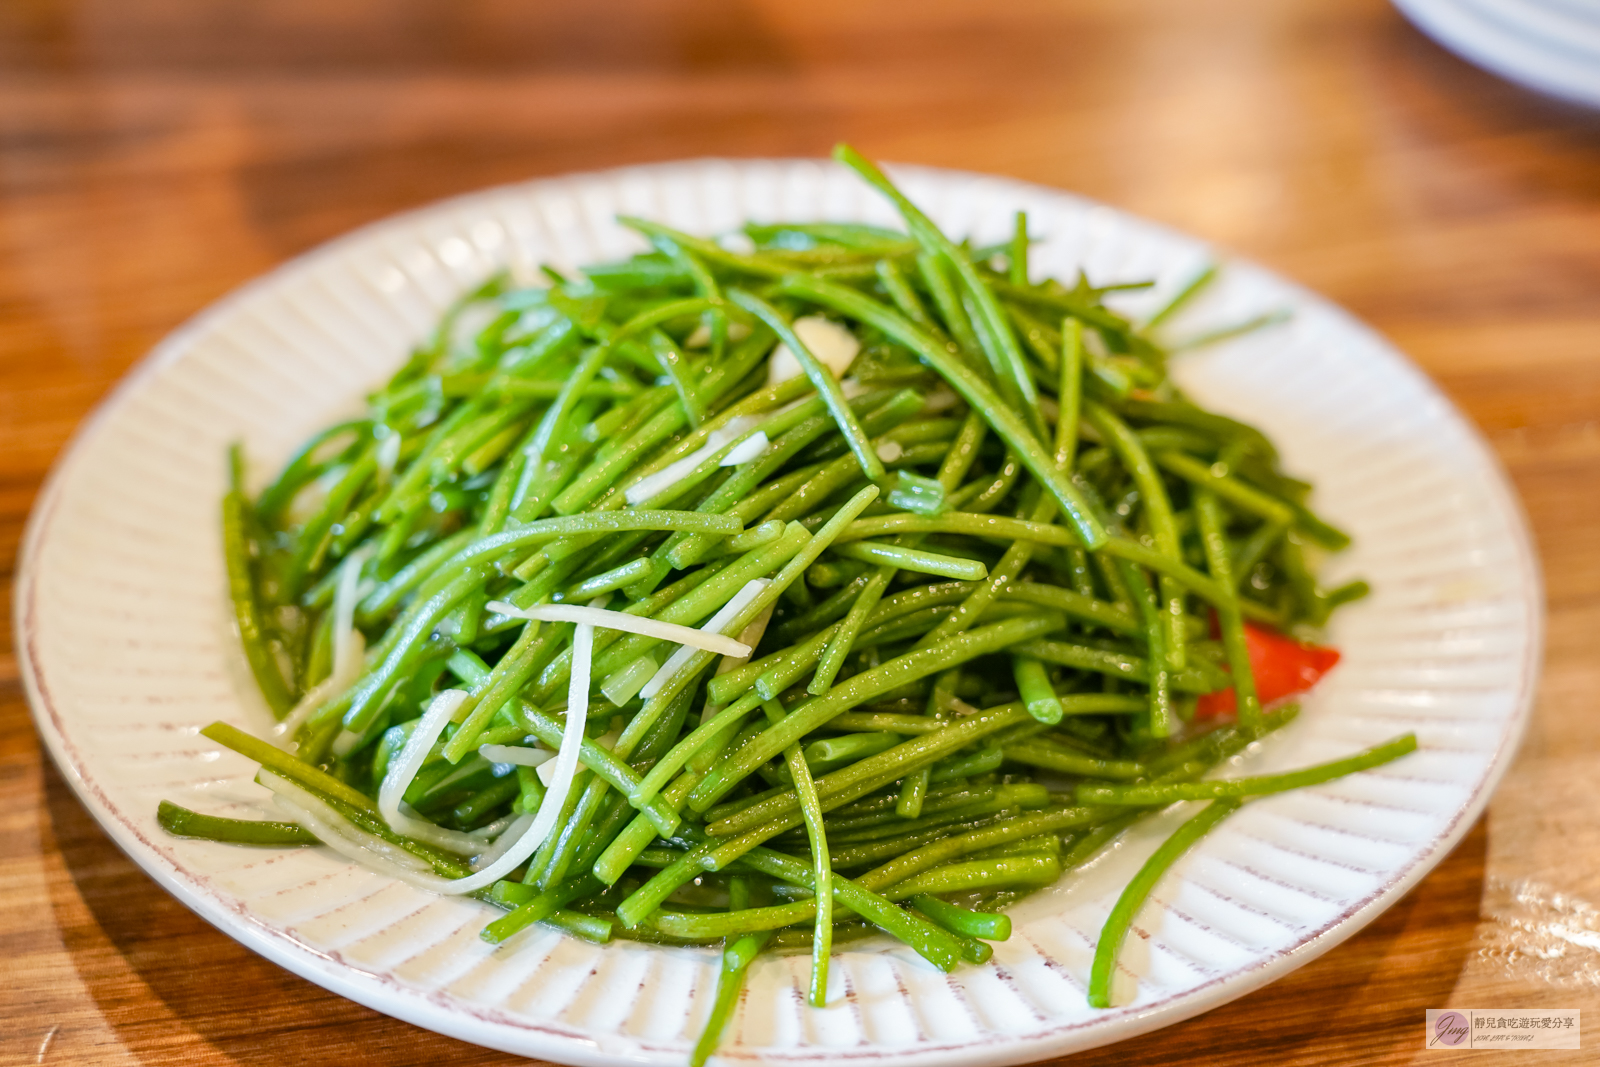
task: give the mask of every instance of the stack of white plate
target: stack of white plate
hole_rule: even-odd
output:
[[[1394,0],[1397,7],[1423,31],[1459,55],[1500,75],[1534,89],[1583,104],[1600,108],[1600,0]]]

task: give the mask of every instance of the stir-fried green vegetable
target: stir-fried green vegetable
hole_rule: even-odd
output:
[[[238,453],[223,516],[230,588],[250,667],[281,724],[276,745],[216,723],[206,736],[257,761],[288,822],[240,822],[163,806],[161,821],[174,834],[253,844],[325,843],[432,891],[473,894],[506,910],[483,934],[497,943],[536,923],[588,938],[724,944],[721,986],[693,1062],[711,1054],[757,952],[809,946],[812,1004],[825,1003],[831,943],[877,928],[944,970],[986,958],[1011,925],[997,909],[1085,862],[1142,814],[1177,801],[1212,800],[1149,863],[1117,904],[1095,957],[1090,999],[1105,1007],[1119,942],[1169,862],[1246,799],[1376,766],[1416,747],[1409,735],[1348,759],[1284,775],[1213,782],[1205,774],[1294,715],[1262,705],[1308,685],[1315,673],[1258,677],[1262,630],[1315,627],[1365,586],[1322,591],[1309,550],[1349,541],[1315,514],[1260,432],[1191,404],[1171,380],[1155,329],[1193,296],[1209,272],[1141,328],[1105,304],[1110,288],[1029,277],[1026,219],[1004,247],[977,249],[944,235],[863,158],[843,147],[838,157],[895,202],[910,234],[845,223],[748,226],[753,252],[632,219],[651,251],[529,288],[498,277],[463,299],[357,419],[318,433],[251,502]]]

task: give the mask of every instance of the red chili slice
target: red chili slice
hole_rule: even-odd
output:
[[[1340,661],[1340,653],[1336,649],[1299,642],[1276,631],[1245,623],[1244,630],[1248,653],[1260,702],[1265,706],[1291,695],[1307,691]],[[1236,710],[1235,690],[1231,688],[1201,695],[1196,705],[1196,717],[1200,719],[1232,718]]]

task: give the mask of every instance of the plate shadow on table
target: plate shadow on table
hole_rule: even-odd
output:
[[[66,949],[107,1023],[127,1049],[145,1064],[232,1063],[278,1067],[296,1052],[322,1062],[349,1064],[496,1064],[527,1061],[456,1041],[381,1015],[298,978],[215,930],[149,879],[106,837],[51,763],[45,759],[41,838],[58,849],[71,880],[52,889],[54,912]],[[1202,1016],[1126,1042],[1071,1056],[1073,1067],[1137,1064],[1320,1064],[1367,1061],[1383,1052],[1414,1045],[1424,1008],[1445,1006],[1473,946],[1483,888],[1488,839],[1487,819],[1481,819],[1457,848],[1409,895],[1348,942],[1269,987]]]

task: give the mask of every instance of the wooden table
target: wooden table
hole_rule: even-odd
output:
[[[1405,348],[1484,429],[1517,484],[1537,534],[1549,586],[1548,660],[1535,725],[1485,819],[1417,890],[1354,939],[1275,986],[1158,1034],[1074,1058],[1073,1063],[1401,1063],[1419,1057],[1425,1007],[1582,1007],[1600,1025],[1600,714],[1600,147],[1600,116],[1530,95],[1443,53],[1379,0],[1144,0],[870,3],[859,0],[432,4],[410,0],[240,2],[35,0],[0,6],[0,525],[6,574],[37,486],[76,424],[153,342],[211,300],[261,271],[350,227],[449,193],[573,169],[697,155],[820,155],[842,137],[882,158],[986,170],[1072,189],[1212,239],[1280,270],[1351,308]],[[82,1064],[501,1063],[509,1058],[418,1030],[341,1000],[261,960],[196,918],[142,875],[100,832],[38,751],[12,655],[0,662],[0,960],[0,1062]],[[1587,1053],[1544,1053],[1542,1062],[1580,1062]]]

